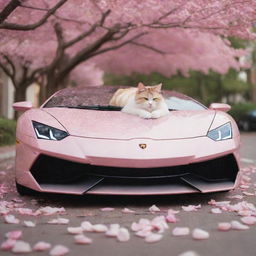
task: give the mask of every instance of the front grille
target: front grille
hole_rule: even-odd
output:
[[[33,176],[39,184],[67,184],[84,179],[87,177],[103,177],[105,181],[118,182],[140,182],[150,182],[157,179],[158,182],[174,179],[191,174],[209,182],[224,181],[226,180],[231,181],[235,181],[238,171],[239,171],[237,163],[233,155],[231,154],[215,159],[202,162],[185,165],[169,167],[151,168],[122,168],[116,167],[96,166],[69,161],[41,154],[36,160],[30,170]]]

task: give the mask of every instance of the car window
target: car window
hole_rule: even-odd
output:
[[[118,88],[126,88],[124,87],[103,86],[101,87],[85,87],[67,88],[62,90],[58,92],[47,101],[42,107],[48,108],[53,107],[70,107],[75,108],[99,106],[108,106],[111,98],[115,92]],[[202,110],[207,109],[204,105],[185,95],[174,91],[163,90],[162,93],[169,108],[169,109],[180,110]],[[121,110],[120,109],[113,109],[115,110]],[[96,107],[91,109],[97,109]]]

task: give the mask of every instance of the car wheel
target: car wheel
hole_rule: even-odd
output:
[[[16,182],[16,186],[17,192],[21,195],[35,195],[36,191],[33,190],[21,185]]]
[[[245,131],[250,131],[250,125],[248,121],[244,121],[242,124],[242,129]]]

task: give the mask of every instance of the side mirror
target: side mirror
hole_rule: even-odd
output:
[[[227,112],[231,109],[231,106],[227,104],[223,103],[212,103],[209,107],[209,109],[216,110],[220,111]]]
[[[27,101],[22,101],[24,102],[17,102],[12,104],[13,109],[16,111],[26,111],[32,108],[33,106],[31,102]]]

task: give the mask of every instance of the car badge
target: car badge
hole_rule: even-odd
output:
[[[145,144],[139,144],[139,147],[142,149],[144,149],[148,146]]]

